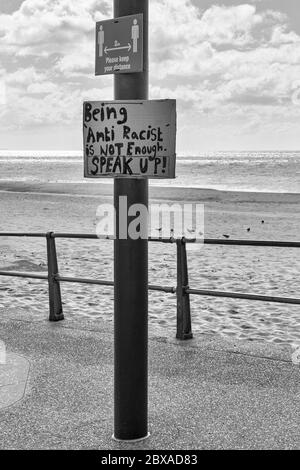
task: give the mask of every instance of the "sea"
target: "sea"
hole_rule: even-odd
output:
[[[222,152],[202,153],[196,156],[178,156],[176,168],[177,177],[172,180],[151,180],[152,185],[194,188],[203,188],[230,191],[239,191],[282,193],[300,193],[300,151],[293,151],[231,152]],[[88,182],[83,176],[83,159],[82,152],[74,151],[14,151],[0,150],[0,181],[47,182],[74,182],[81,184]],[[110,184],[111,180],[101,180]],[[98,182],[89,180],[89,184]]]

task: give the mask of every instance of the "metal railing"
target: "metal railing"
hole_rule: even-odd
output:
[[[202,243],[211,245],[247,246],[285,248],[300,248],[300,242],[272,241],[220,239],[209,239],[199,240],[183,238],[160,238],[150,237],[148,241],[153,242],[176,244],[177,250],[177,283],[176,287],[153,285],[149,285],[149,290],[167,293],[176,294],[177,300],[177,330],[176,337],[182,340],[192,338],[192,332],[190,302],[190,295],[208,296],[251,300],[298,305],[300,304],[300,299],[287,297],[242,293],[189,288],[188,266],[186,245],[190,243]],[[114,286],[114,282],[105,280],[89,279],[65,276],[59,274],[55,240],[60,238],[73,239],[112,240],[112,237],[108,237],[104,236],[100,237],[95,234],[79,234],[46,232],[48,233],[26,233],[0,232],[0,237],[16,237],[45,238],[47,243],[47,260],[48,274],[40,274],[25,272],[6,271],[0,270],[0,276],[27,278],[41,280],[48,280],[49,292],[49,321],[59,321],[64,319],[62,304],[60,282],[80,283],[107,286]]]

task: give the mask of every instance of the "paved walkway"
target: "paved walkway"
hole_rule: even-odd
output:
[[[201,334],[194,340],[183,342],[176,341],[163,330],[152,332],[150,340],[149,413],[151,437],[140,444],[120,444],[112,441],[113,396],[112,329],[109,323],[67,319],[63,322],[51,324],[44,318],[38,320],[29,314],[5,312],[0,308],[0,340],[4,341],[7,348],[6,363],[0,358],[0,449],[221,449],[278,449],[299,448],[299,391],[300,367],[291,363],[291,351],[274,346],[223,340]]]

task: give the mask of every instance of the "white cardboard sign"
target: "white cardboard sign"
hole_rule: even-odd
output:
[[[89,101],[84,103],[83,114],[84,162],[84,176],[88,178],[115,177],[132,178],[136,177],[151,178],[175,178],[176,146],[176,100],[157,100],[137,101]]]

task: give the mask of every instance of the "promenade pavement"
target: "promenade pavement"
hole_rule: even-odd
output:
[[[113,334],[111,322],[69,318],[59,323],[48,323],[45,313],[39,318],[27,311],[12,312],[0,308],[0,339],[3,343],[0,358],[0,449],[179,449],[295,449],[300,447],[299,428],[299,404],[300,366],[291,362],[292,349],[269,344],[229,340],[197,333],[195,339],[182,342],[174,339],[175,332],[150,328],[149,351],[149,423],[150,437],[139,443],[119,443],[112,440],[113,426]],[[6,356],[3,350],[6,345]]]

